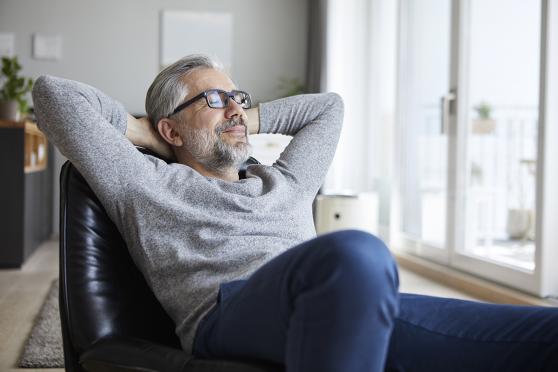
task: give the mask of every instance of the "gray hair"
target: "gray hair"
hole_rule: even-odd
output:
[[[161,71],[156,77],[149,88],[146,95],[145,108],[150,122],[155,129],[160,119],[168,116],[184,99],[188,93],[188,88],[182,79],[186,75],[195,69],[202,68],[208,68],[220,70],[224,70],[222,64],[206,55],[197,54],[186,56]]]

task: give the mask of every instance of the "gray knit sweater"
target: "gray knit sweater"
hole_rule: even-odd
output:
[[[297,96],[260,104],[260,133],[280,133],[294,137],[273,166],[253,165],[248,167],[245,179],[234,182],[204,176],[184,164],[169,164],[155,157],[140,153],[125,136],[127,121],[126,111],[122,105],[93,87],[78,82],[43,75],[36,81],[33,91],[33,99],[39,127],[53,144],[76,166],[94,191],[124,238],[132,258],[143,274],[157,298],[174,321],[183,349],[190,354],[198,322],[214,304],[220,283],[246,278],[270,259],[316,235],[312,215],[312,203],[333,158],[342,126],[343,106],[341,98],[333,93]]]

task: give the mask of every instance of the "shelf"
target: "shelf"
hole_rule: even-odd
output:
[[[0,249],[0,268],[19,268],[24,262],[44,240],[48,239],[52,231],[53,191],[53,173],[47,158],[51,155],[47,148],[48,143],[46,138],[31,120],[14,121],[0,120],[0,156],[4,159],[0,163],[0,178],[5,181],[0,185],[0,236],[2,236],[2,249]]]
[[[36,124],[28,121],[25,121],[25,141],[24,172],[29,173],[39,171],[46,169],[48,156],[47,152],[48,146],[47,140],[44,134],[37,128]]]
[[[28,120],[22,121],[18,121],[0,120],[0,128],[20,128],[24,130],[24,173],[30,173],[45,170],[47,166],[48,152],[48,143],[46,137],[38,128],[36,124]]]
[[[25,124],[25,122],[23,121],[18,121],[6,120],[0,119],[0,128],[24,128]]]

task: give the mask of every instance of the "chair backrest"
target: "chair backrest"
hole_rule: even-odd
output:
[[[139,338],[180,349],[180,342],[174,331],[174,324],[154,296],[142,275],[133,263],[126,246],[118,230],[85,180],[78,171],[69,161],[63,165],[60,177],[60,308],[63,337],[65,361],[67,369],[81,371],[78,361],[79,354],[86,350],[99,339],[114,336],[119,336]],[[259,164],[252,157],[242,169],[251,164]],[[145,153],[149,151],[139,149]]]

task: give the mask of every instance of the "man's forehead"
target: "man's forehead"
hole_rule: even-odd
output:
[[[228,91],[236,88],[234,84],[227,74],[221,71],[213,69],[199,69],[193,71],[184,77],[185,82],[189,88],[189,96],[193,95],[208,89],[215,88],[226,90]]]

